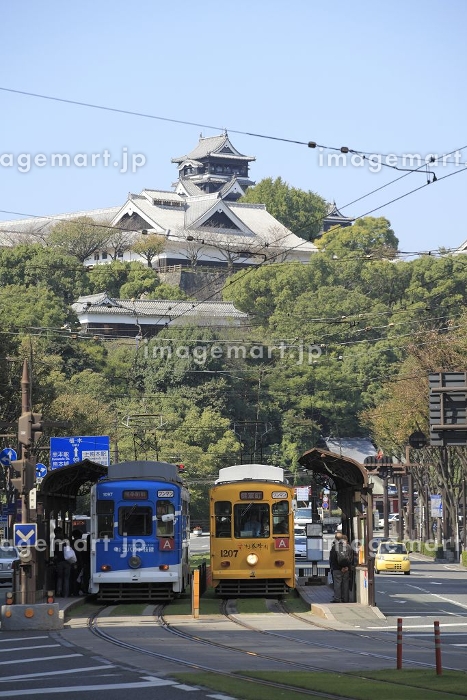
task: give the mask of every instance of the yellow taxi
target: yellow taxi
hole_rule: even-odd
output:
[[[402,572],[406,575],[410,575],[410,561],[408,552],[405,543],[392,541],[387,540],[379,543],[375,558],[375,573],[378,574],[385,571],[397,573]]]

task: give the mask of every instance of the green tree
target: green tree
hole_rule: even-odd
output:
[[[112,228],[94,221],[91,217],[82,216],[68,221],[62,221],[56,224],[50,231],[47,241],[48,246],[59,249],[67,254],[75,257],[82,263],[98,250],[105,248],[110,238],[114,232]]]
[[[317,244],[321,251],[325,251],[327,256],[346,257],[369,259],[394,258],[398,247],[398,239],[390,227],[390,223],[385,217],[366,217],[356,221],[353,225],[348,227],[333,227],[321,236]]]
[[[146,261],[149,268],[152,268],[153,261],[162,253],[165,248],[166,239],[162,235],[154,234],[147,234],[143,236],[132,245],[132,250]]]
[[[314,240],[321,230],[322,221],[327,212],[328,205],[326,201],[314,192],[302,190],[291,186],[279,177],[274,180],[270,177],[262,180],[253,187],[250,187],[240,201],[247,203],[257,203],[266,205],[267,211],[291,231],[305,240]]]
[[[5,248],[0,251],[0,286],[11,285],[20,285],[24,287],[34,287],[39,295],[41,289],[47,289],[51,291],[58,297],[63,297],[66,303],[70,304],[81,294],[89,292],[89,286],[86,275],[86,271],[77,261],[75,257],[66,254],[58,250],[51,250],[40,244],[32,244],[30,245],[20,245],[13,248]]]
[[[383,385],[384,393],[379,401],[360,415],[361,422],[369,427],[376,442],[389,453],[404,458],[409,436],[413,431],[422,430],[427,436],[429,432],[428,397],[429,393],[428,376],[430,372],[458,371],[459,367],[464,367],[467,350],[466,332],[467,316],[465,313],[457,326],[448,334],[433,331],[427,332],[414,343],[411,339],[407,344],[407,358],[399,365],[397,374]],[[417,452],[414,461],[421,465],[412,469],[419,491],[423,498],[426,485],[433,494],[443,489],[449,532],[454,536],[457,525],[457,512],[460,495],[460,485],[465,477],[467,464],[464,447],[442,448],[428,446]]]
[[[134,263],[119,261],[113,261],[109,264],[105,264],[93,266],[88,273],[89,283],[92,293],[96,293],[107,292],[110,297],[119,298],[121,288],[128,280],[131,268]]]
[[[25,334],[41,332],[45,334],[50,329],[59,329],[67,322],[75,319],[73,312],[64,302],[63,298],[58,297],[51,291],[47,289],[37,290],[34,286],[26,287],[19,285],[6,285],[0,288],[0,322],[3,329],[8,329],[12,332],[21,332]]]

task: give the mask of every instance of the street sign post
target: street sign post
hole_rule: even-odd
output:
[[[50,466],[51,470],[70,465],[80,462],[86,459],[105,466],[109,466],[110,462],[110,438],[107,436],[78,436],[74,437],[50,438]]]
[[[17,461],[17,452],[13,449],[8,447],[0,450],[0,463],[4,466],[9,466],[12,461]]]
[[[22,523],[20,524],[14,524],[14,545],[18,547],[34,547],[37,542],[37,523]]]
[[[36,479],[40,479],[44,478],[47,474],[47,466],[41,463],[37,463],[36,466]]]

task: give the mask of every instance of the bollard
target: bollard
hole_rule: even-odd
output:
[[[439,625],[439,621],[434,621],[435,650],[436,670],[436,675],[442,675],[441,649],[440,629]]]
[[[192,574],[192,614],[195,619],[199,618],[199,570],[195,569]]]
[[[397,623],[397,669],[402,669],[402,618],[398,618]]]

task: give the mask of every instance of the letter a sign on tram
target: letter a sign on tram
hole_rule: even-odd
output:
[[[274,543],[274,547],[276,550],[281,549],[289,549],[289,540],[288,536],[287,538],[281,537],[283,538],[276,538]]]

